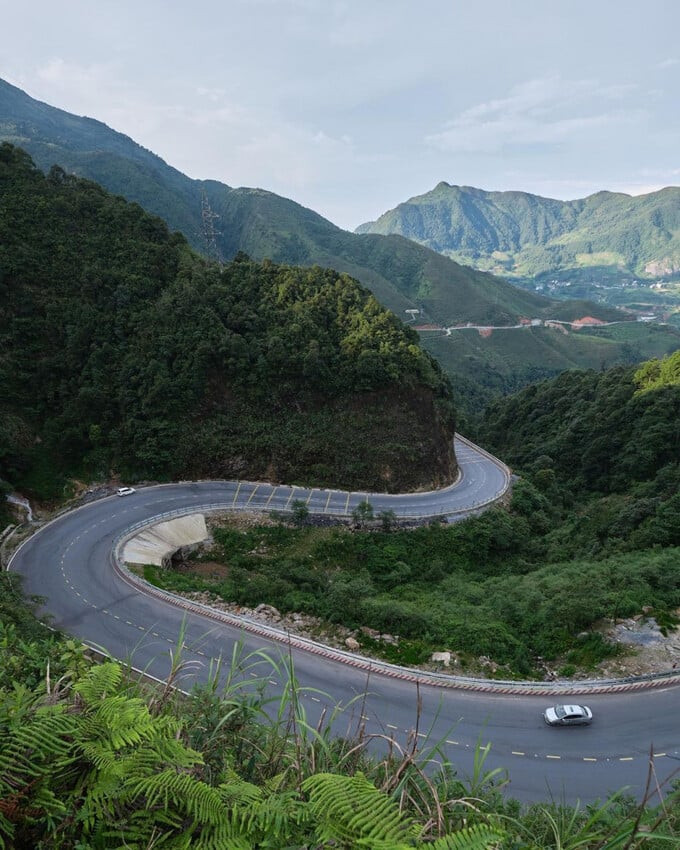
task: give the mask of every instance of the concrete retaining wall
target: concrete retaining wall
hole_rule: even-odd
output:
[[[153,526],[145,528],[137,535],[127,541],[123,550],[123,559],[126,563],[135,564],[150,564],[158,566],[162,566],[165,560],[180,548],[200,543],[209,539],[204,514],[191,514],[166,521],[161,522]]]

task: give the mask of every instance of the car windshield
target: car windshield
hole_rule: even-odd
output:
[[[555,709],[555,713],[557,717],[561,719],[562,718],[566,717],[567,713],[567,712],[564,706],[556,706]]]

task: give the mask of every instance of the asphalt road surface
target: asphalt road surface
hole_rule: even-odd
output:
[[[239,509],[286,509],[296,500],[305,501],[311,513],[346,513],[367,497],[376,512],[389,509],[402,516],[440,515],[457,518],[496,497],[507,486],[507,470],[470,444],[457,440],[456,449],[463,475],[457,484],[438,492],[392,496],[233,482],[182,483],[144,488],[125,498],[104,498],[63,515],[29,538],[16,553],[9,568],[23,575],[25,592],[42,596],[54,625],[161,679],[169,672],[170,656],[184,622],[185,637],[184,659],[192,663],[180,684],[188,689],[193,681],[206,679],[214,659],[231,656],[234,645],[242,641],[244,654],[262,649],[278,660],[292,658],[310,722],[314,722],[325,706],[346,705],[334,725],[339,734],[361,723],[369,734],[381,734],[403,743],[416,727],[423,747],[439,743],[460,774],[471,775],[476,744],[490,745],[485,768],[506,767],[510,777],[509,794],[523,800],[591,801],[626,786],[631,794],[641,796],[650,761],[660,782],[680,768],[680,687],[661,687],[644,691],[568,699],[467,692],[431,686],[420,686],[376,673],[371,674],[216,622],[139,593],[123,581],[112,568],[112,545],[131,525],[166,512],[218,503]],[[541,711],[552,702],[588,702],[595,715],[590,727],[552,728],[545,726]],[[267,672],[273,694],[286,679],[280,669]]]

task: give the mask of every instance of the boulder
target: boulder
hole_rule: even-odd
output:
[[[355,638],[350,636],[346,638],[344,642],[346,647],[353,652],[359,650],[360,646],[359,642]]]
[[[380,634],[378,639],[383,642],[392,645],[398,645],[399,641],[399,637],[389,634]]]
[[[432,652],[431,658],[431,662],[441,663],[445,666],[449,666],[451,661],[451,651]]]
[[[256,606],[253,613],[257,616],[275,621],[279,621],[281,618],[280,612],[273,606],[262,603]]]

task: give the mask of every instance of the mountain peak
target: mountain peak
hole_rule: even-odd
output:
[[[453,186],[442,180],[432,191],[412,198],[357,230],[362,233],[399,234],[425,245],[463,264],[500,274],[525,278],[543,274],[600,266],[626,272],[631,277],[646,277],[652,268],[680,269],[680,188],[669,188],[641,196],[602,190],[582,199],[562,201],[520,191],[491,192],[469,186]]]

